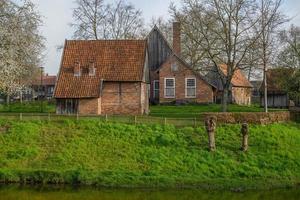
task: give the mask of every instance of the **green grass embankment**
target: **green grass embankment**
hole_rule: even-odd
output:
[[[37,183],[44,184],[48,183],[57,184],[61,183],[121,187],[197,187],[220,188],[266,188],[290,186],[294,186],[300,183],[300,125],[295,123],[285,124],[277,124],[265,126],[250,126],[249,152],[244,153],[239,150],[241,141],[239,125],[229,125],[218,127],[216,135],[217,151],[212,153],[207,150],[207,136],[203,127],[193,128],[188,127],[180,129],[171,126],[127,125],[123,124],[103,123],[96,120],[71,121],[71,120],[51,122],[28,121],[24,122],[0,120],[0,182]]]

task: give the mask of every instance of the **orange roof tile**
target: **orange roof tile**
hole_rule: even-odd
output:
[[[240,69],[239,69],[235,70],[235,71],[231,81],[232,85],[236,87],[253,87],[246,77],[245,76]],[[227,65],[225,64],[220,64],[219,66],[222,71],[223,72],[226,77],[227,75]]]
[[[54,94],[55,98],[81,98],[98,97],[100,93],[100,88],[101,80],[108,81],[143,81],[143,76],[146,52],[146,40],[94,40],[90,41],[76,40],[66,41],[59,75],[56,88]],[[78,77],[74,76],[74,67],[76,62],[80,62],[80,67],[82,71],[81,76]],[[94,64],[96,71],[95,76],[89,76],[88,70],[91,62]]]

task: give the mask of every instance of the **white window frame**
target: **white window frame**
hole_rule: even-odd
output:
[[[164,98],[170,99],[174,99],[176,96],[176,83],[175,78],[171,77],[172,78],[164,78]],[[166,89],[167,89],[166,85],[166,81],[170,79],[173,80],[174,84],[174,95],[172,96],[166,96]]]
[[[155,88],[155,83],[157,83],[158,82],[158,84],[159,84],[159,80],[155,80],[153,81],[153,98],[159,98],[159,91],[160,91],[160,87],[158,87],[158,89]],[[157,97],[155,96],[155,92],[158,91],[158,96]],[[158,85],[159,86],[159,85]]]
[[[196,80],[197,82],[196,78],[192,77],[188,78],[185,78],[185,97],[188,98],[196,98],[197,96],[197,84]],[[188,87],[187,83],[189,79],[193,79],[195,83],[195,86],[193,87]],[[195,91],[195,95],[193,96],[188,96],[187,91],[189,89],[194,89]]]

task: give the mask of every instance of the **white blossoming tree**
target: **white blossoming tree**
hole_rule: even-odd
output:
[[[18,4],[10,0],[2,0],[0,3],[0,91],[7,96],[7,103],[9,103],[10,96],[15,94],[21,90],[33,77],[41,62],[43,46],[43,38],[39,32],[39,27],[41,23],[40,15],[34,10],[35,8],[33,3],[27,0],[22,1]]]

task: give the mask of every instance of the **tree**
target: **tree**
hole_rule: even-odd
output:
[[[133,5],[129,3],[124,0],[119,0],[111,4],[105,4],[104,0],[76,0],[78,7],[73,10],[73,16],[75,23],[70,24],[75,28],[74,38],[79,39],[125,39],[137,38],[141,36],[143,32],[144,25],[141,11],[136,9]]]
[[[188,24],[190,28],[189,32],[191,41],[201,49],[201,60],[207,62],[206,66],[214,65],[214,69],[216,69],[223,86],[222,111],[226,113],[229,94],[232,78],[236,70],[245,70],[249,65],[247,56],[262,35],[262,30],[257,28],[261,19],[261,14],[256,0],[232,0],[228,1],[222,0],[210,0],[205,1],[197,0],[182,0],[182,5],[179,10],[174,7],[171,9],[174,17],[183,24]],[[219,67],[219,64],[226,64],[228,73],[224,74]],[[264,24],[264,27],[273,21],[274,17],[269,17]],[[184,14],[188,12],[188,16]]]
[[[282,0],[260,0],[260,5],[259,7],[261,19],[258,27],[257,31],[261,36],[258,41],[258,42],[260,46],[261,54],[261,59],[263,68],[264,78],[264,108],[265,112],[268,112],[267,87],[267,73],[268,65],[270,65],[271,61],[271,57],[274,56],[274,52],[276,49],[274,45],[276,41],[275,40],[274,34],[276,34],[278,30],[279,25],[283,23],[285,21],[285,17],[279,12],[279,8],[281,5]]]
[[[181,57],[195,69],[204,74],[207,72],[207,65],[206,67],[207,59],[206,52],[202,45],[198,45],[203,42],[204,38],[201,32],[194,27],[202,26],[202,21],[199,21],[199,16],[204,14],[202,4],[198,1],[187,1],[185,0],[181,2],[184,6],[181,10],[177,10],[175,4],[171,3],[170,8],[170,12],[172,16],[172,20],[180,22],[182,34],[181,32],[183,42],[182,47]]]
[[[43,39],[38,30],[41,24],[40,15],[34,10],[35,8],[33,4],[29,1],[23,1],[19,4],[16,4],[9,0],[1,2],[0,7],[0,59],[0,89],[7,97],[7,103],[9,103],[10,96],[21,90],[26,84],[28,79],[31,79],[34,72],[40,64],[42,57],[41,53],[43,48]]]
[[[277,62],[277,66],[285,67],[294,68],[300,69],[300,27],[299,27],[292,25],[291,26],[288,30],[281,31],[280,35],[281,43],[283,47],[279,54],[278,53]]]
[[[299,68],[297,69],[292,69],[295,71],[288,77],[290,78],[285,78],[283,82],[284,82],[284,89],[287,91],[290,98],[290,99],[294,100],[295,104],[296,102],[298,107],[300,103],[300,70]]]
[[[172,29],[172,25],[171,21],[167,21],[161,16],[159,17],[152,17],[149,24],[149,28],[150,30],[147,30],[148,34],[154,26],[157,26],[168,42],[170,44],[172,44],[173,40]]]

